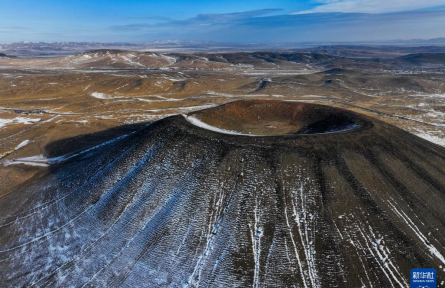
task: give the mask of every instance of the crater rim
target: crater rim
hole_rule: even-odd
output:
[[[217,106],[197,111],[182,115],[187,122],[196,127],[213,132],[234,136],[263,137],[286,137],[293,136],[326,135],[355,132],[366,126],[367,122],[362,115],[343,108],[325,105],[289,100],[237,100]]]

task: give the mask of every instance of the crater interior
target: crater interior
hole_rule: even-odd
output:
[[[224,133],[257,136],[270,136],[296,134],[314,134],[337,133],[351,130],[361,126],[361,122],[358,115],[344,109],[333,107],[300,102],[296,102],[268,100],[246,100],[232,102],[216,107],[194,112],[187,115],[188,120],[193,124],[209,129]]]

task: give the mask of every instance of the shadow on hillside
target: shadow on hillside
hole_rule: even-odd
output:
[[[55,157],[74,153],[99,145],[105,142],[141,129],[146,126],[150,122],[147,122],[134,124],[124,125],[112,128],[97,132],[86,134],[64,139],[59,140],[52,142],[45,146],[45,150],[44,153],[46,157],[51,158]]]

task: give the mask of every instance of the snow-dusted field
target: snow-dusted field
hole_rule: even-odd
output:
[[[411,68],[401,72],[384,59],[379,62],[313,53],[218,53],[174,53],[98,50],[65,57],[0,58],[0,284],[7,287],[391,287],[408,287],[410,268],[427,267],[435,268],[440,279],[445,277],[444,183],[445,109],[444,102],[445,74],[438,68]],[[394,125],[402,130],[377,122],[375,130],[338,131],[288,140],[277,137],[241,137],[253,135],[211,125],[189,113],[237,100],[280,100],[323,104],[348,109]]]

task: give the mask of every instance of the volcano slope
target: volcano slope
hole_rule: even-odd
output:
[[[445,208],[445,149],[383,122],[345,110],[324,106],[291,102],[267,101],[240,101],[186,115],[177,115],[149,124],[144,128],[52,167],[51,172],[26,182],[22,187],[0,199],[0,282],[9,287],[293,287],[408,287],[410,270],[417,267],[436,268],[438,279],[445,279]]]

